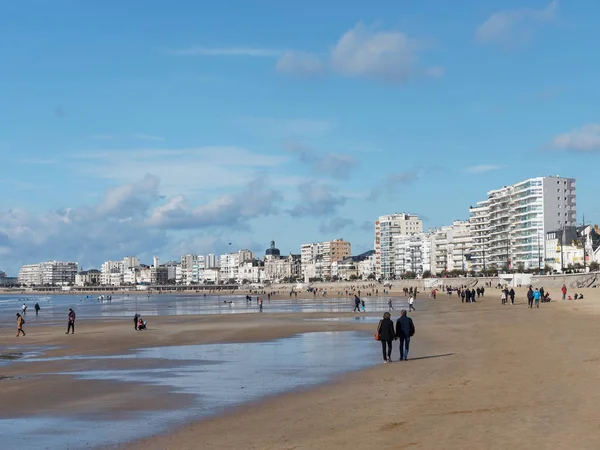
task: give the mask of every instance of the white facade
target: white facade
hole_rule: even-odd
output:
[[[19,273],[18,282],[29,286],[34,285],[63,285],[74,284],[76,276],[78,272],[78,264],[73,262],[53,261],[49,261],[36,264],[23,266]]]
[[[123,269],[129,269],[134,268],[139,266],[140,264],[139,258],[134,256],[128,256],[123,259]]]
[[[258,261],[250,262],[249,261],[241,264],[238,271],[238,278],[235,280],[239,283],[241,283],[245,280],[251,283],[258,283],[264,280],[264,266],[258,264]]]
[[[396,236],[392,239],[395,243],[395,277],[399,279],[407,272],[413,272],[420,276],[427,271],[432,271],[431,257],[432,255],[432,235],[427,233],[421,233],[409,236],[401,235]]]
[[[205,263],[205,268],[214,268],[219,267],[219,259],[213,254],[209,254],[206,256]]]
[[[423,232],[422,220],[416,215],[403,213],[397,214],[380,216],[375,223],[375,239],[374,243],[375,253],[375,266],[377,278],[390,279],[396,276],[396,246],[395,237],[400,236],[409,236],[421,233]]]
[[[186,254],[181,257],[181,279],[180,283],[188,285],[193,284],[198,284],[200,281],[200,273],[205,267],[205,261],[204,256],[200,256],[195,254]]]
[[[567,226],[573,226],[576,222],[576,184],[574,179],[558,177],[536,177],[496,190],[488,192],[488,199],[471,210],[471,223],[478,223],[473,236],[475,247],[474,251],[475,269],[480,270],[485,266],[489,269],[493,267],[503,270],[521,267],[528,269],[535,269],[544,265],[546,233]]]
[[[115,274],[122,274],[124,265],[123,261],[107,261],[102,264],[101,269],[101,284],[107,286],[111,285],[114,286],[119,286],[123,280],[118,280],[118,284],[113,284],[116,280]]]

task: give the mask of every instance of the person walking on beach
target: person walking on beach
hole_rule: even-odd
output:
[[[23,303],[22,308],[22,315],[26,315],[26,313],[27,307],[25,303]]]
[[[74,309],[69,308],[68,319],[68,328],[66,333],[64,334],[69,334],[69,331],[71,331],[71,334],[74,334],[74,325],[76,316],[74,311],[72,310]]]
[[[567,289],[565,284],[564,283],[561,289],[562,295],[562,300],[565,300],[566,298],[567,293]]]
[[[21,315],[21,314],[18,313],[16,314],[17,318],[17,333],[16,337],[19,337],[21,332],[22,333],[24,337],[26,334],[22,328],[25,323],[25,321]]]
[[[360,298],[356,295],[355,294],[354,303],[355,301],[355,306],[353,310],[353,312],[360,312],[360,307],[361,303]]]
[[[137,332],[138,328],[138,320],[140,316],[140,315],[136,313],[134,316],[133,320],[134,322],[134,328]]]
[[[362,312],[366,312],[365,303],[365,301],[363,300],[361,300]]]
[[[408,359],[408,355],[409,351],[411,337],[415,334],[415,327],[413,322],[411,318],[407,316],[407,311],[402,309],[401,313],[401,317],[397,320],[396,327],[396,335],[400,342],[399,348],[400,354],[400,361]]]
[[[510,300],[511,305],[514,305],[515,293],[514,289],[512,287],[511,289],[508,294],[509,294]]]
[[[534,299],[536,308],[539,308],[540,299],[541,295],[539,290],[540,289],[536,288],[534,294]]]
[[[260,297],[258,300],[259,306],[259,310],[262,314],[263,310],[263,301]]]
[[[36,303],[34,306],[35,311],[36,315],[37,316],[41,308],[40,309],[39,303]]]
[[[410,296],[409,299],[408,304],[409,302],[409,311],[416,311],[416,309],[414,307],[414,296]]]
[[[529,308],[533,308],[534,293],[532,287],[533,286],[529,286],[529,289],[527,293],[528,305]]]
[[[384,363],[392,362],[391,361],[392,345],[392,341],[396,339],[396,335],[394,331],[394,324],[390,318],[391,316],[388,311],[383,314],[383,319],[379,323],[377,332],[377,336],[381,342],[382,346],[382,351]]]
[[[393,305],[391,297],[388,302],[388,309],[389,311],[393,311],[394,310]]]

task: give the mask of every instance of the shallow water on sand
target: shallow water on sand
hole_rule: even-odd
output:
[[[185,394],[195,398],[194,406],[180,410],[145,413],[128,413],[110,420],[77,416],[19,418],[0,420],[0,439],[18,449],[77,449],[120,443],[167,430],[171,427],[212,415],[232,406],[327,381],[343,373],[364,368],[379,362],[380,344],[373,340],[370,333],[348,332],[303,333],[290,338],[254,343],[217,344],[149,348],[140,350],[133,356],[114,356],[124,360],[128,358],[165,360],[164,367],[145,369],[125,368],[117,370],[96,370],[62,373],[84,379],[141,383],[168,387],[171,391]],[[29,358],[30,361],[61,360],[68,366],[69,357],[55,358]],[[186,361],[187,365],[174,369],[169,363]]]
[[[25,297],[0,295],[0,323],[16,321],[16,313],[21,311],[21,306],[24,302],[27,306],[25,331],[30,324],[61,324],[66,326],[68,308],[74,308],[78,318],[108,319],[119,317],[132,317],[136,312],[144,316],[255,313],[259,313],[256,296],[252,296],[252,302],[246,302],[245,295],[216,296],[190,295],[114,295],[111,301],[98,301],[95,297],[89,299],[82,295],[35,296]],[[352,298],[333,296],[338,291],[330,293],[331,297],[317,297],[306,299],[298,299],[294,298],[270,301],[263,295],[263,313],[326,312],[352,312],[355,303]],[[367,297],[362,297],[366,304],[366,312],[382,312],[388,310],[388,297]],[[394,309],[407,308],[406,298],[394,298]],[[33,309],[36,302],[42,309],[37,317]]]

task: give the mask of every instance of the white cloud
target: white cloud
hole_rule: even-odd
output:
[[[583,126],[579,129],[575,129],[563,134],[558,135],[551,140],[547,145],[547,147],[559,150],[585,153],[600,152],[600,124],[588,124]]]
[[[268,58],[277,57],[283,54],[284,51],[273,49],[257,47],[219,47],[213,48],[209,47],[198,46],[189,48],[169,50],[166,52],[175,56],[235,56],[258,57],[264,57]]]
[[[201,232],[211,230],[220,233],[229,230],[249,229],[250,220],[276,213],[281,198],[280,194],[261,181],[254,180],[239,191],[216,197],[197,207],[190,207],[187,199],[182,195],[173,196],[165,200],[159,189],[160,180],[154,175],[147,175],[143,179],[108,189],[101,200],[89,206],[69,207],[34,215],[22,209],[12,209],[0,211],[0,251],[4,271],[16,272],[21,265],[51,259],[71,260],[81,263],[84,267],[97,266],[104,260],[121,258],[125,254],[135,254],[148,258],[159,252],[173,250],[167,247],[171,233],[184,229]]]
[[[281,56],[277,62],[276,67],[276,71],[291,73],[298,75],[312,75],[322,73],[325,69],[325,64],[319,56],[306,52],[288,51]]]
[[[483,164],[481,165],[477,165],[469,167],[465,169],[466,172],[475,174],[479,173],[483,173],[496,170],[500,170],[504,167],[500,165],[488,164]]]
[[[532,35],[539,26],[553,22],[557,18],[558,0],[553,0],[545,7],[540,9],[524,8],[495,12],[483,23],[476,28],[475,39],[479,44],[498,44],[511,47],[522,45],[530,40]]]
[[[310,72],[320,71],[326,66],[331,72],[350,77],[366,77],[388,82],[397,83],[406,81],[411,78],[419,75],[424,76],[439,77],[443,75],[444,71],[443,67],[421,68],[419,61],[419,52],[423,50],[423,46],[420,41],[410,38],[402,32],[395,30],[382,30],[374,26],[367,26],[359,22],[355,27],[345,32],[334,46],[330,49],[329,53],[325,59],[321,59],[317,55],[303,52],[288,52],[281,57],[277,64],[277,70],[305,75]]]
[[[161,228],[176,229],[193,229],[220,226],[247,228],[249,220],[259,217],[271,215],[278,211],[276,205],[282,198],[278,192],[270,188],[260,180],[255,180],[247,185],[241,192],[219,196],[208,203],[192,209],[189,208],[187,198],[183,195],[178,195],[171,198],[164,204],[154,209],[148,222],[150,226]]]

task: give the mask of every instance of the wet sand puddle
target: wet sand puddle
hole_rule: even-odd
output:
[[[193,406],[178,410],[141,413],[126,412],[112,415],[110,419],[77,415],[60,417],[33,417],[0,420],[0,435],[5,442],[11,442],[15,449],[75,449],[117,444],[164,431],[172,427],[213,415],[233,406],[289,391],[325,382],[342,373],[367,367],[379,362],[379,346],[368,333],[350,332],[320,332],[301,334],[290,338],[258,343],[218,344],[149,348],[140,350],[133,356],[103,357],[107,359],[161,360],[165,365],[140,369],[128,368],[104,370],[65,371],[61,373],[83,379],[122,382],[131,382],[166,387],[172,392],[188,395],[194,399]],[[69,361],[85,359],[85,355],[74,358],[32,358],[31,361],[61,361],[68,365]]]

